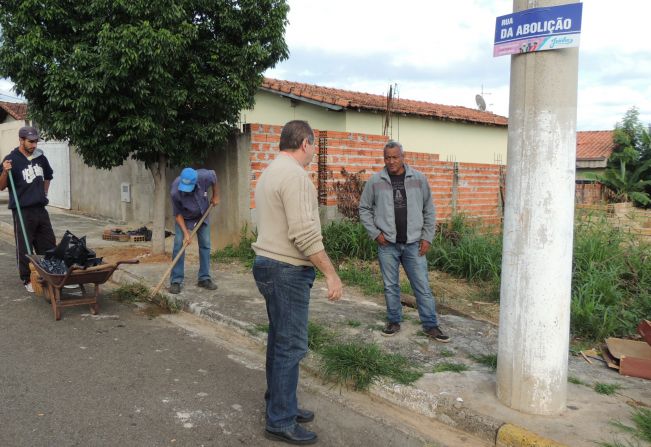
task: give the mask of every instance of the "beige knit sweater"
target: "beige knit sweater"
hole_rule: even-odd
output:
[[[304,168],[293,158],[280,153],[272,163],[264,170],[257,183],[255,193],[256,216],[258,237],[256,242],[251,245],[257,255],[294,265],[313,266],[308,257],[324,249],[322,238],[316,190]]]

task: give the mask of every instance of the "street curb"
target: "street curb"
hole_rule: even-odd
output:
[[[495,447],[567,447],[566,445],[540,436],[521,427],[506,423],[498,430]]]
[[[369,388],[368,394],[387,403],[420,415],[434,419],[453,428],[464,432],[498,447],[567,447],[566,445],[540,436],[521,427],[498,420],[465,407],[460,403],[444,397],[437,396],[412,386],[396,384],[385,380],[381,380]],[[180,304],[182,309],[212,323],[224,325],[257,342],[264,343],[264,338],[256,334],[255,327],[248,323],[230,317],[181,297],[163,292],[169,298]],[[145,279],[141,276],[123,269],[116,269],[109,281],[118,285],[137,283],[146,284]],[[320,366],[317,358],[312,353],[308,353],[300,367],[313,376],[319,377]],[[13,245],[13,226],[0,221],[0,238]]]
[[[460,402],[454,401],[411,386],[396,384],[386,380],[380,380],[369,388],[368,393],[379,400],[420,415],[434,419],[453,428],[464,432],[498,447],[567,447],[564,445],[547,439],[518,426],[500,421],[466,407]],[[233,318],[176,295],[170,295],[165,292],[161,292],[178,302],[183,310],[215,324],[224,325],[257,342],[264,343],[264,339],[256,334],[256,330],[251,324]],[[134,273],[119,269],[114,272],[111,281],[118,284],[139,282],[146,285],[144,278]],[[319,377],[320,368],[319,361],[312,353],[308,353],[301,365],[302,369],[314,376]]]

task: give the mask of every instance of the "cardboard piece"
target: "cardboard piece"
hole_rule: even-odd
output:
[[[614,338],[607,338],[606,343],[607,351],[619,367],[620,374],[640,378],[651,379],[651,347],[645,342]],[[603,356],[608,360],[607,356]]]

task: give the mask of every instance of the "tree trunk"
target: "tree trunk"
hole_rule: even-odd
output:
[[[154,180],[154,201],[153,199],[154,208],[152,238],[152,254],[165,254],[165,223],[167,196],[167,190],[166,172],[167,158],[164,154],[160,154],[158,162],[154,163],[148,165]]]

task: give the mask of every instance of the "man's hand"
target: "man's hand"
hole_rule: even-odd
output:
[[[191,242],[191,237],[189,232],[185,231],[184,234],[184,245],[189,245]]]
[[[431,245],[431,243],[425,240],[421,240],[419,246],[419,256],[422,256],[426,254],[429,249]]]
[[[326,276],[326,280],[328,292],[328,300],[333,301],[337,301],[342,297],[343,286],[341,281],[338,275],[335,273],[332,275]]]
[[[375,239],[378,244],[382,246],[384,246],[388,245],[388,242],[384,236],[385,235],[381,232],[377,238]]]
[[[218,196],[213,196],[210,202],[213,206],[217,206],[220,202],[220,197]]]
[[[3,162],[3,171],[8,171],[12,169],[12,161],[8,159]]]

